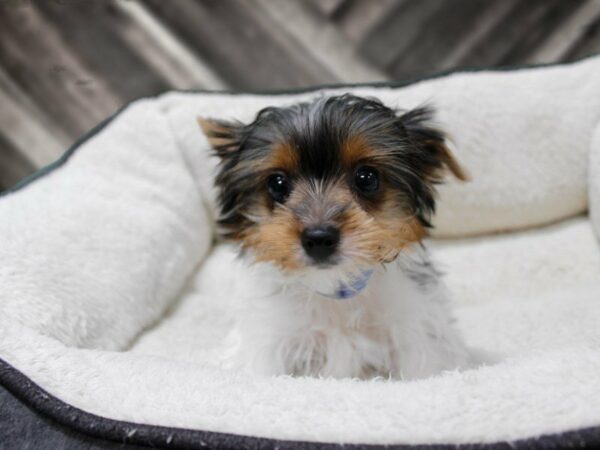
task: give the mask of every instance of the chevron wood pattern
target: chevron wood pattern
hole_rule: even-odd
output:
[[[6,189],[25,176],[57,158],[74,140],[128,101],[174,88],[233,89],[264,89],[307,86],[314,84],[412,78],[436,71],[467,67],[492,67],[521,64],[572,61],[600,51],[600,0],[138,0],[0,0],[0,189]]]

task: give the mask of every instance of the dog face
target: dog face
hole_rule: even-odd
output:
[[[465,175],[446,147],[443,133],[427,124],[432,114],[429,108],[421,108],[399,114],[376,100],[346,94],[280,108],[272,107],[262,109],[252,123],[248,124],[199,119],[200,124],[221,161],[216,179],[221,211],[219,222],[224,236],[239,241],[243,249],[251,251],[256,260],[272,262],[284,271],[343,266],[367,267],[394,260],[405,247],[423,237],[435,207],[435,184],[441,181],[447,168],[459,179],[465,179]]]

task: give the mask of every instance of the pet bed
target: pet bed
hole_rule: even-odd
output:
[[[597,239],[600,223],[600,56],[569,65],[447,74],[411,83],[317,88],[303,91],[257,94],[174,92],[132,103],[69,150],[62,159],[0,198],[0,384],[32,411],[81,442],[92,438],[158,447],[211,448],[349,448],[390,445],[405,448],[415,445],[446,448],[478,443],[481,448],[543,448],[600,444],[600,249]],[[214,235],[215,203],[212,178],[215,162],[195,117],[250,119],[263,106],[287,104],[319,95],[345,92],[377,97],[393,107],[411,108],[428,101],[438,107],[438,122],[450,132],[457,156],[473,178],[469,184],[450,182],[442,187],[435,232],[430,244],[452,292],[458,324],[469,344],[500,355],[496,364],[411,382],[380,380],[369,381],[259,376],[220,369],[211,363],[227,327],[226,313],[207,309],[207,286],[218,289],[220,269],[209,264]]]

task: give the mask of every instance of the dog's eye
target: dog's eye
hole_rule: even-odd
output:
[[[269,176],[267,180],[267,186],[268,192],[271,197],[275,202],[282,203],[286,200],[290,192],[290,186],[289,182],[284,174],[280,173],[276,173]]]
[[[354,182],[357,189],[362,193],[366,195],[371,195],[375,193],[379,188],[380,183],[379,180],[379,175],[378,171],[374,168],[370,166],[362,166],[357,169],[355,173]]]

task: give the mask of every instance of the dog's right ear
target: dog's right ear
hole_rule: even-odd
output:
[[[237,152],[241,144],[243,124],[216,120],[212,119],[206,119],[198,116],[197,121],[207,138],[211,146],[221,158],[227,157]]]

